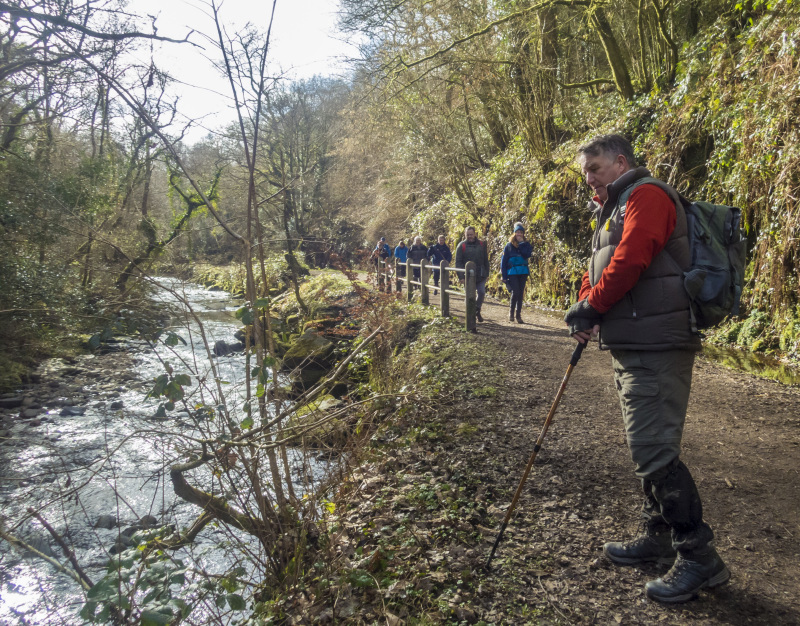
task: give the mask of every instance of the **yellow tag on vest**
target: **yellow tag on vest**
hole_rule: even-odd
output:
[[[610,217],[606,222],[604,226],[605,231],[609,231],[610,229],[610,225],[611,221]]]

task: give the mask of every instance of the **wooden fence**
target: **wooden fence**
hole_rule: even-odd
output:
[[[419,287],[421,304],[430,305],[430,289],[439,289],[441,316],[450,317],[450,297],[465,298],[465,326],[468,331],[476,331],[477,296],[476,287],[476,266],[474,262],[467,262],[465,268],[450,267],[445,260],[437,267],[423,259],[419,264],[413,264],[409,258],[405,263],[399,263],[396,259],[390,260],[378,259],[376,270],[376,285],[379,290],[391,293],[393,284],[396,292],[401,293],[403,283],[406,283],[407,301],[412,301],[414,286]],[[438,288],[430,284],[432,274],[437,268],[440,273],[440,283]],[[458,277],[457,282],[463,285],[463,289],[453,289],[451,283],[451,273]],[[419,269],[419,281],[413,275],[413,269]],[[404,276],[397,270],[405,269]]]

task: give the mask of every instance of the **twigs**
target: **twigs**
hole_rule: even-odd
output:
[[[90,579],[78,562],[72,550],[67,545],[59,534],[55,530],[44,518],[40,513],[29,507],[27,510],[29,514],[36,518],[55,540],[61,548],[65,555],[72,565],[76,573],[83,582],[86,588],[92,587],[94,583]]]
[[[61,572],[65,574],[77,582],[83,589],[88,591],[91,586],[77,573],[73,570],[65,566],[56,559],[41,552],[23,540],[7,532],[2,528],[0,528],[0,537],[15,547],[21,550],[26,551],[47,562]]]

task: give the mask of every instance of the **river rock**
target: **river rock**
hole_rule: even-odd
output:
[[[159,524],[159,520],[155,516],[151,515],[146,515],[139,519],[139,524],[142,529],[152,528],[157,526]]]
[[[321,335],[312,330],[308,330],[293,341],[283,358],[283,365],[285,369],[291,370],[301,366],[306,366],[312,364],[319,368],[327,369],[331,365],[330,358],[334,348],[334,344]]]
[[[125,402],[121,401],[115,401],[110,404],[110,409],[114,410],[118,410],[123,408]]]
[[[49,543],[45,538],[38,536],[26,538],[25,541],[29,546],[40,553],[50,557],[54,557],[56,556]],[[36,556],[33,552],[29,552],[25,554],[28,558],[32,558]]]
[[[224,356],[235,352],[239,352],[243,350],[245,345],[240,342],[229,344],[223,340],[218,340],[214,345],[213,352],[215,356]]]
[[[86,407],[82,407],[66,406],[58,413],[62,416],[83,416],[86,411]]]
[[[20,416],[23,419],[33,419],[40,415],[44,411],[40,408],[27,408],[21,411]]]
[[[112,529],[117,526],[117,521],[114,515],[99,515],[98,519],[93,528]]]
[[[122,535],[117,538],[112,546],[109,550],[110,555],[117,554],[122,552],[133,545],[133,541],[129,538],[131,537]]]
[[[12,396],[0,398],[0,408],[14,408],[21,407],[24,400],[23,396]]]
[[[314,386],[327,374],[328,370],[311,365],[295,370],[291,373],[290,378],[292,382],[292,395],[298,395],[304,391]]]
[[[136,525],[129,526],[122,530],[120,534],[123,538],[127,539],[128,541],[127,545],[131,545],[133,543],[129,540],[133,535],[135,533],[143,529],[138,524],[134,524]]]

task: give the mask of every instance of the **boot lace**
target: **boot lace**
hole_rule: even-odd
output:
[[[679,556],[672,567],[663,578],[664,583],[670,583],[675,580],[679,580],[682,578],[685,571],[689,570],[691,563],[685,559]]]

